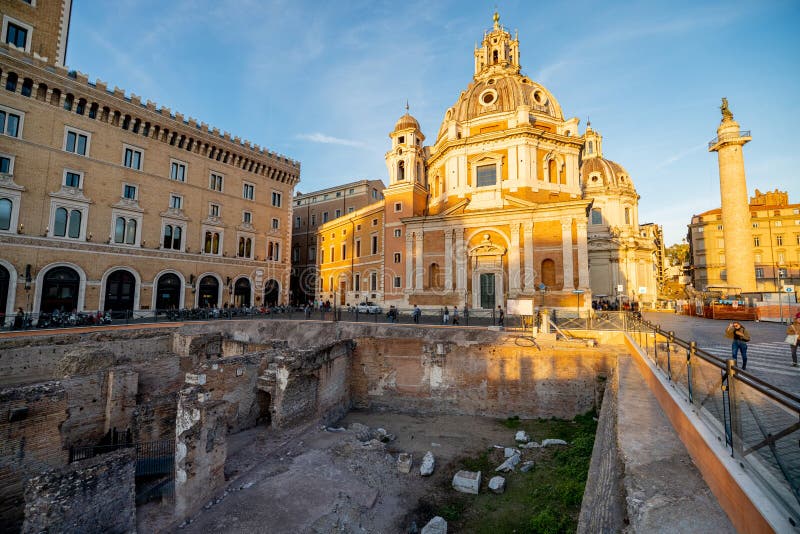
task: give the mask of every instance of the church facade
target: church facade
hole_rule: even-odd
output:
[[[402,308],[455,306],[486,309],[506,306],[508,299],[533,299],[536,304],[573,309],[590,305],[593,294],[654,303],[656,296],[652,235],[638,225],[638,196],[625,168],[603,157],[601,136],[589,127],[581,135],[578,118],[566,118],[553,94],[521,71],[519,40],[502,26],[496,13],[493,25],[474,52],[474,79],[446,112],[435,138],[429,146],[417,120],[406,112],[389,135],[392,144],[385,156],[389,184],[381,201],[318,228],[319,299],[344,305],[369,300]],[[359,247],[355,240],[368,231],[370,247]]]

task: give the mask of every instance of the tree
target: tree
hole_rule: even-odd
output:
[[[669,259],[672,265],[676,265],[681,266],[685,263],[689,263],[689,245],[686,243],[676,243],[665,249],[666,255]]]

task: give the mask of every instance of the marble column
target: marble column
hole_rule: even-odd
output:
[[[422,230],[415,233],[416,246],[415,251],[416,266],[415,273],[415,288],[421,291],[424,287],[423,282],[424,269],[423,244],[424,235]]]
[[[446,229],[444,233],[444,242],[445,258],[444,275],[445,279],[444,284],[445,291],[453,291],[453,234],[451,229]]]
[[[520,291],[521,274],[520,269],[520,223],[510,223],[511,234],[509,256],[509,270],[508,274],[509,284],[509,290],[512,295],[516,296]]]
[[[588,289],[590,285],[589,272],[588,246],[587,233],[587,221],[577,221],[577,248],[578,270],[578,287],[582,289]]]
[[[563,218],[561,222],[562,231],[563,271],[564,282],[563,287],[564,291],[574,289],[573,268],[572,223],[572,218]]]
[[[406,235],[405,267],[405,271],[406,278],[405,287],[408,291],[414,288],[413,281],[413,232],[407,232]]]
[[[523,224],[524,242],[524,287],[527,293],[535,291],[535,275],[533,241],[533,222],[527,222]]]

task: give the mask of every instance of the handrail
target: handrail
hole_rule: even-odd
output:
[[[720,142],[723,142],[732,139],[736,139],[744,137],[751,137],[751,131],[747,130],[742,130],[737,133],[739,134],[730,133],[715,137],[708,143],[709,149]]]

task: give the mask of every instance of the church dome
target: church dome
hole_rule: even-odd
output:
[[[482,77],[471,82],[466,90],[462,92],[455,104],[446,113],[438,135],[446,133],[448,121],[453,120],[464,122],[486,115],[501,113],[516,112],[518,107],[522,105],[529,106],[532,114],[542,114],[556,120],[563,121],[563,116],[560,106],[551,93],[545,88],[524,75],[513,73],[499,73],[499,76]]]
[[[628,173],[621,165],[613,161],[600,157],[592,157],[583,160],[580,170],[581,181],[584,189],[601,189],[616,188],[629,191],[635,193],[635,189]]]
[[[396,122],[393,132],[411,128],[412,129],[420,130],[420,126],[418,121],[412,116],[407,112]]]

